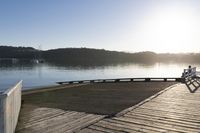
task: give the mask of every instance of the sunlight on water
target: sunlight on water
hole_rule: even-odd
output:
[[[185,68],[189,65],[185,64],[167,63],[143,64],[136,64],[132,63],[128,64],[110,65],[106,66],[97,66],[85,67],[59,66],[46,64],[44,63],[45,64],[19,65],[12,65],[0,66],[0,81],[1,87],[0,89],[3,89],[8,88],[20,80],[23,80],[24,88],[22,89],[25,89],[37,87],[41,86],[52,85],[56,83],[54,82],[61,81],[81,80],[90,79],[105,79],[114,78],[149,77],[180,77],[183,70]],[[196,67],[197,65],[197,69],[200,68],[200,64],[195,64]]]

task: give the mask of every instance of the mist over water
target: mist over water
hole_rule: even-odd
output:
[[[10,87],[20,80],[23,80],[23,89],[37,88],[38,87],[52,85],[56,85],[55,81],[56,82],[61,81],[84,80],[89,79],[102,79],[123,78],[146,77],[180,77],[183,70],[185,68],[190,64],[186,63],[158,63],[160,62],[154,63],[130,63],[112,64],[94,65],[96,64],[90,65],[72,65],[68,64],[64,65],[55,64],[41,63],[19,62],[15,63],[7,62],[0,62],[0,90],[9,88]],[[192,66],[196,66],[198,70],[200,68],[200,64],[192,64]]]

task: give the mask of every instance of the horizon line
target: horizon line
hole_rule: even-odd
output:
[[[68,49],[72,48],[77,49],[82,49],[80,48],[84,49],[82,48],[88,49],[103,50],[107,51],[120,52],[128,53],[132,54],[137,53],[147,52],[151,52],[157,54],[200,54],[200,52],[193,52],[195,51],[191,52],[157,52],[148,50],[134,51],[119,50],[111,49],[100,48],[90,47],[61,47],[45,49],[44,50],[42,49],[36,48],[32,46],[21,46],[23,45],[19,46],[5,45],[0,45],[0,47],[16,47],[16,48],[20,47],[29,48],[33,48],[37,50],[46,51],[51,50],[64,49]]]

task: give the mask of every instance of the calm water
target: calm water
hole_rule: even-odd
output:
[[[90,66],[84,67],[80,66],[78,67],[64,66],[66,67],[56,65],[52,65],[45,63],[40,64],[36,64],[32,63],[33,64],[15,63],[0,63],[0,90],[8,88],[15,84],[18,80],[23,80],[23,89],[36,88],[42,86],[54,85],[58,81],[82,80],[87,79],[98,79],[115,78],[119,78],[142,77],[180,77],[182,72],[184,68],[185,68],[190,64],[183,63],[179,64],[175,63],[165,63],[143,64],[137,64],[133,63],[127,64],[109,65],[103,66]],[[199,68],[200,68],[200,64],[192,64]]]

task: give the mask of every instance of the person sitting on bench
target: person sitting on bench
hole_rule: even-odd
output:
[[[191,74],[192,73],[192,69],[190,64],[188,67],[188,74]]]

